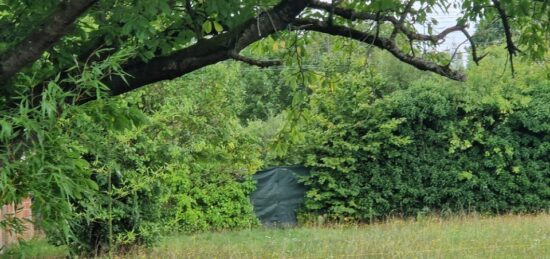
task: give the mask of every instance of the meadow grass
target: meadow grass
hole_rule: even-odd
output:
[[[0,258],[63,258],[68,257],[69,253],[66,247],[62,246],[55,246],[48,244],[46,240],[42,239],[33,239],[35,240],[25,241],[21,242],[18,246],[12,247],[2,254],[0,254]]]
[[[270,229],[260,228],[236,231],[213,232],[190,235],[175,235],[162,238],[153,248],[137,248],[128,254],[116,256],[120,258],[273,258],[550,258],[550,214],[538,215],[510,215],[494,217],[485,217],[473,215],[462,217],[453,217],[444,219],[437,217],[426,217],[413,220],[394,219],[369,225],[363,224],[312,226],[283,229]],[[19,249],[24,249],[27,258],[41,257],[45,256],[51,258],[66,256],[66,250],[50,247],[40,241],[35,241],[20,248],[16,248],[9,252],[10,257],[20,257]]]
[[[231,232],[205,233],[194,235],[181,235],[166,238],[153,248],[134,251],[130,257],[149,258],[550,258],[550,214],[524,216],[514,215],[495,217],[472,216],[445,219],[431,217],[415,220],[404,220],[396,219],[369,225],[336,225],[321,227],[307,227],[287,229],[254,229]]]

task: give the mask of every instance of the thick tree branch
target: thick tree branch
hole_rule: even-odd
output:
[[[307,0],[284,0],[269,11],[261,13],[258,17],[252,18],[240,26],[229,32],[216,35],[211,38],[201,40],[195,44],[179,51],[173,53],[167,56],[157,57],[146,62],[141,60],[137,60],[122,67],[129,76],[124,79],[118,76],[115,76],[105,79],[104,82],[110,89],[112,95],[117,95],[125,93],[151,83],[176,78],[203,67],[225,60],[232,58],[231,53],[237,53],[249,45],[279,30],[285,29],[306,7]],[[91,96],[80,101],[80,103],[84,103],[93,100],[95,96]]]
[[[426,71],[430,71],[454,80],[461,81],[465,81],[465,76],[461,73],[457,71],[454,71],[447,66],[439,65],[433,62],[411,56],[401,51],[394,41],[387,38],[380,37],[350,28],[348,27],[336,25],[330,26],[328,23],[309,19],[297,19],[294,24],[305,30],[315,31],[338,36],[346,37],[370,44],[387,51],[400,60],[417,68],[418,69]]]
[[[261,13],[257,18],[251,19],[238,29],[240,34],[234,46],[234,48],[237,52],[260,39],[285,28],[305,9],[308,2],[307,0],[285,0],[269,11]]]
[[[392,40],[381,38],[342,26],[327,26],[327,23],[316,21],[299,20],[295,22],[297,16],[306,8],[307,0],[285,0],[270,10],[261,14],[257,17],[253,18],[231,31],[202,40],[191,46],[166,56],[154,58],[146,62],[139,60],[123,66],[124,71],[130,75],[124,80],[116,75],[103,81],[111,90],[112,95],[122,94],[151,83],[176,78],[185,74],[214,63],[232,58],[256,65],[267,65],[267,63],[249,59],[235,54],[251,44],[277,31],[285,29],[288,25],[301,26],[305,30],[314,30],[340,36],[347,37],[366,42],[387,50],[403,62],[410,64],[421,70],[431,71],[454,80],[464,80],[464,75],[448,68],[422,59],[411,56],[401,51]],[[93,101],[93,96],[81,102]]]
[[[229,55],[232,59],[244,62],[248,64],[264,68],[272,66],[278,66],[283,64],[280,60],[258,60],[243,56],[234,51],[229,51]]]
[[[67,33],[75,20],[85,11],[98,0],[70,0],[61,2],[56,11],[43,22],[41,26],[31,33],[23,40],[0,58],[0,86],[2,86],[12,77],[24,67],[40,58],[43,52],[52,47],[55,43],[59,41],[61,37]]]
[[[111,96],[125,93],[146,85],[160,81],[173,79],[203,67],[228,59],[236,59],[250,64],[262,66],[277,65],[278,61],[260,61],[241,56],[238,53],[247,46],[275,32],[286,29],[289,24],[296,26],[302,30],[312,30],[351,38],[371,44],[383,49],[387,50],[400,60],[422,70],[431,71],[454,80],[465,80],[463,75],[444,66],[409,55],[400,50],[393,40],[372,35],[343,26],[334,25],[330,26],[326,23],[314,20],[295,20],[307,5],[326,4],[315,0],[284,0],[268,11],[264,12],[229,31],[208,38],[204,38],[193,45],[165,56],[159,56],[147,61],[137,59],[129,62],[121,68],[129,75],[124,78],[117,75],[107,77],[101,81],[109,87]],[[357,16],[361,18],[369,18],[367,14],[361,13],[357,14],[352,11],[333,6],[335,14],[354,20]],[[425,36],[434,41],[459,28],[453,27],[437,35]],[[375,15],[374,19],[398,22],[394,17],[381,15]],[[78,103],[84,103],[95,99],[95,95],[80,98]],[[403,28],[412,38],[420,38],[424,36],[419,36]],[[62,87],[67,91],[75,90],[75,86],[66,85]],[[342,12],[347,12],[345,17]]]
[[[324,2],[317,0],[311,0],[308,7],[329,12],[333,12],[335,14],[347,19],[351,21],[361,20],[382,21],[390,22],[393,24],[399,23],[398,19],[392,16],[384,15],[378,15],[375,13],[360,12],[356,12],[353,10],[331,5],[332,4]]]

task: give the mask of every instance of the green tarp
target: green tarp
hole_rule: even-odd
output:
[[[251,199],[255,213],[264,226],[270,226],[293,225],[297,224],[296,217],[296,210],[303,204],[306,191],[306,187],[302,184],[298,182],[298,177],[303,176],[308,174],[308,170],[300,166],[288,166],[286,167],[276,167],[257,172],[253,177],[257,182],[257,188],[251,195]]]

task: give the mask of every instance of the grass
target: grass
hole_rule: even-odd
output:
[[[539,215],[513,215],[494,217],[469,216],[445,219],[430,217],[414,220],[405,220],[395,219],[371,225],[336,225],[325,227],[308,227],[285,229],[256,229],[164,237],[155,247],[136,249],[123,257],[138,258],[550,258],[550,213]],[[59,258],[64,256],[65,250],[59,250]],[[13,256],[18,254],[11,252]]]
[[[364,225],[296,228],[283,230],[279,229],[256,229],[233,232],[207,233],[188,236],[176,236],[167,238],[154,248],[135,252],[130,256],[142,258],[349,258],[550,258],[550,214],[532,216],[505,216],[488,218],[473,216],[449,219],[429,218],[413,221],[396,220],[370,225]]]
[[[65,258],[69,254],[66,247],[60,247],[51,245],[46,242],[48,241],[41,239],[43,240],[33,240],[22,242],[17,246],[13,247],[8,250],[4,254],[0,255],[0,258]]]

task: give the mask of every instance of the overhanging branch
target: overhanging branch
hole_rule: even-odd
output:
[[[234,51],[230,51],[229,54],[230,57],[235,60],[244,62],[248,64],[264,68],[272,66],[278,66],[282,64],[283,63],[279,60],[258,60],[243,56]]]
[[[348,27],[337,25],[330,26],[328,23],[310,19],[298,19],[292,24],[298,26],[303,30],[315,31],[333,35],[351,38],[363,42],[373,45],[381,49],[387,50],[389,52],[394,56],[405,63],[409,64],[421,70],[430,71],[454,80],[461,81],[465,80],[465,75],[446,66],[440,65],[433,62],[415,57],[405,53],[395,44],[395,42],[387,38],[377,36]]]
[[[166,56],[157,57],[147,61],[137,60],[123,66],[123,70],[130,76],[124,80],[116,75],[103,81],[109,87],[111,95],[119,95],[149,84],[164,80],[173,79],[203,67],[225,60],[232,58],[232,52],[237,53],[249,45],[279,30],[283,30],[286,27],[305,9],[307,0],[284,0],[270,10],[262,13],[257,17],[251,19],[234,29],[225,33],[216,35],[207,39],[203,39],[195,44]],[[80,103],[84,103],[95,99],[94,95],[89,97],[82,99]],[[243,61],[249,59],[245,57],[237,57]]]
[[[460,31],[466,26],[462,25],[456,25],[448,28],[436,35],[421,34],[406,27],[403,19],[406,17],[406,13],[403,13],[400,19],[390,15],[384,15],[379,13],[357,12],[353,10],[345,8],[332,6],[328,3],[322,2],[318,0],[311,0],[309,7],[320,10],[331,12],[348,20],[353,21],[359,20],[379,22],[388,22],[393,25],[394,29],[390,38],[394,38],[396,33],[399,32],[403,33],[408,39],[420,41],[429,41],[435,44],[446,37],[449,34],[453,32]],[[407,6],[405,10],[410,9],[411,6]]]
[[[92,5],[99,0],[72,0],[62,2],[57,8],[55,12],[44,21],[36,30],[32,32],[18,44],[0,58],[0,88],[12,77],[24,67],[40,58],[41,54],[59,41],[61,37],[67,33],[75,20]]]
[[[277,31],[287,29],[291,23],[293,30],[311,30],[350,38],[368,43],[388,51],[400,60],[421,70],[430,71],[454,80],[464,81],[464,75],[445,66],[407,54],[398,47],[394,40],[380,37],[340,25],[332,25],[316,20],[296,19],[307,5],[322,8],[324,3],[314,0],[283,0],[271,9],[262,13],[227,32],[203,39],[190,46],[165,56],[158,56],[147,61],[136,59],[125,64],[121,67],[129,76],[124,78],[114,75],[101,81],[110,88],[110,95],[119,95],[152,83],[176,78],[206,66],[228,59],[234,59],[262,67],[279,64],[279,61],[266,61],[256,60],[237,54],[243,49],[249,45]],[[400,24],[396,18],[380,14],[371,16],[367,13],[359,13],[332,5],[335,14],[351,20],[372,18],[377,21],[382,20]],[[461,29],[461,27],[452,27],[437,35],[426,35],[414,34],[413,30],[400,26],[400,30],[413,39],[436,41],[453,31]],[[95,99],[94,95],[79,99],[79,103],[84,103]],[[77,87],[71,84],[63,87],[64,91],[72,91]]]

